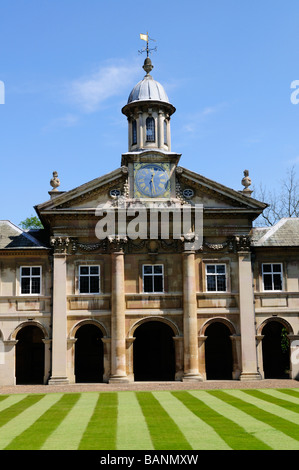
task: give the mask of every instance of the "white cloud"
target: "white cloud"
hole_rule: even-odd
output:
[[[68,87],[68,96],[71,102],[79,106],[81,110],[87,113],[91,113],[97,111],[101,106],[106,101],[110,98],[122,94],[127,93],[131,84],[136,82],[136,77],[140,75],[140,66],[135,63],[129,64],[119,61],[115,63],[109,62],[101,66],[94,72],[87,76],[75,80],[70,83]]]
[[[186,120],[185,124],[183,128],[184,131],[190,133],[198,133],[199,129],[204,122],[206,122],[207,118],[212,115],[218,113],[225,105],[226,107],[226,103],[219,103],[218,105],[212,106],[205,107],[205,108],[199,111],[188,116]]]
[[[78,123],[79,117],[76,115],[69,113],[64,116],[56,118],[50,121],[43,129],[45,131],[51,130],[56,128],[65,127],[67,128],[75,126]]]

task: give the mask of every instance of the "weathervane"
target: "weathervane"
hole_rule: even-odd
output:
[[[153,48],[149,48],[149,40],[156,42],[155,41],[155,40],[149,37],[148,32],[145,34],[140,34],[140,39],[146,41],[147,45],[142,49],[138,51],[139,53],[140,54],[141,54],[146,51],[147,53],[147,57],[149,57],[149,53],[150,53],[157,50],[157,46]]]

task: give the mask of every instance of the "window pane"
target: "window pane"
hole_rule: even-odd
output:
[[[162,274],[163,270],[163,269],[162,265],[155,265],[154,268],[154,273],[159,274],[159,273]]]
[[[24,276],[30,276],[30,267],[22,267],[21,270],[21,275]]]
[[[34,294],[39,294],[40,292],[40,277],[33,277],[32,280],[32,289],[31,293]]]
[[[207,273],[215,273],[215,265],[207,265]]]
[[[225,265],[217,265],[217,273],[225,273]]]
[[[144,269],[144,274],[152,274],[152,268],[154,268],[150,265],[146,265],[142,268]]]
[[[281,273],[282,272],[282,268],[281,264],[274,264],[273,267],[273,272],[277,273]]]
[[[79,287],[80,293],[89,293],[89,277],[87,276],[84,276],[80,277],[80,283],[79,281],[80,286]]]
[[[30,293],[30,278],[22,278],[21,281],[21,293],[24,294]]]
[[[163,292],[163,277],[161,276],[154,276],[154,292]]]
[[[272,271],[271,266],[271,264],[263,264],[263,272],[267,273]]]
[[[216,281],[215,276],[210,276],[209,274],[207,277],[207,290],[210,291],[216,291]]]
[[[264,277],[264,290],[272,290],[272,275],[270,274],[265,274]]]
[[[144,292],[148,292],[149,293],[153,292],[153,280],[152,276],[144,276]]]
[[[40,275],[40,267],[32,267],[32,275]]]
[[[279,274],[273,274],[273,280],[274,286],[274,290],[282,290],[282,284],[281,275]]]
[[[80,274],[89,274],[89,267],[87,266],[80,266]]]
[[[225,276],[221,275],[220,275],[218,276],[217,277],[217,291],[226,291],[226,280]]]
[[[91,276],[90,279],[90,293],[99,293],[99,277],[97,276]]]
[[[146,119],[146,140],[152,142],[156,141],[155,140],[155,123],[154,118],[151,117]]]
[[[90,274],[99,274],[99,267],[97,266],[91,266],[90,269]]]
[[[132,125],[132,144],[136,144],[137,142],[137,125],[136,120],[133,120]]]

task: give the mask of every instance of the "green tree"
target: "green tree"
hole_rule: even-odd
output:
[[[20,222],[20,226],[23,230],[34,229],[39,229],[43,228],[43,226],[41,222],[37,216],[30,215],[32,216],[30,217],[28,217],[24,220]]]

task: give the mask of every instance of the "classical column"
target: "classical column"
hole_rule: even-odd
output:
[[[66,260],[67,256],[66,252],[69,241],[68,239],[60,238],[56,238],[51,240],[51,244],[54,246],[53,267],[53,302],[52,325],[52,373],[48,384],[60,384],[69,383],[67,375],[67,309],[66,284],[67,280],[66,269],[67,264]]]
[[[111,305],[111,374],[109,382],[129,382],[126,372],[126,344],[125,321],[125,300],[124,277],[124,251],[122,243],[113,243],[111,245],[111,262],[112,266],[111,273],[112,280]]]
[[[207,337],[207,336],[202,335],[200,336],[199,337],[199,347],[198,351],[199,359],[199,371],[202,375],[203,379],[206,380],[206,369],[205,350],[205,344]]]
[[[288,334],[287,336],[289,340],[290,344],[290,378],[294,379],[295,380],[299,380],[299,335]]]
[[[143,119],[143,115],[142,111],[138,111],[138,115],[137,132],[137,139],[139,149],[144,147],[144,137],[143,124],[144,126]]]
[[[195,253],[192,251],[184,251],[182,257],[183,255],[183,314],[184,336],[184,372],[183,381],[190,380],[202,381],[203,379],[198,370],[198,343],[197,320],[196,278],[195,275]]]
[[[248,239],[246,238],[241,245],[238,253],[239,275],[239,299],[240,319],[241,341],[242,371],[240,376],[240,380],[250,380],[261,379],[261,375],[258,373],[257,366],[256,330],[255,325],[255,312],[254,305],[253,282],[251,263],[251,255],[248,244]]]
[[[163,130],[164,129],[163,126],[164,119],[163,118],[163,111],[161,110],[159,110],[158,116],[158,120],[157,122],[158,126],[157,132],[158,130],[158,147],[161,149],[164,143]]]

